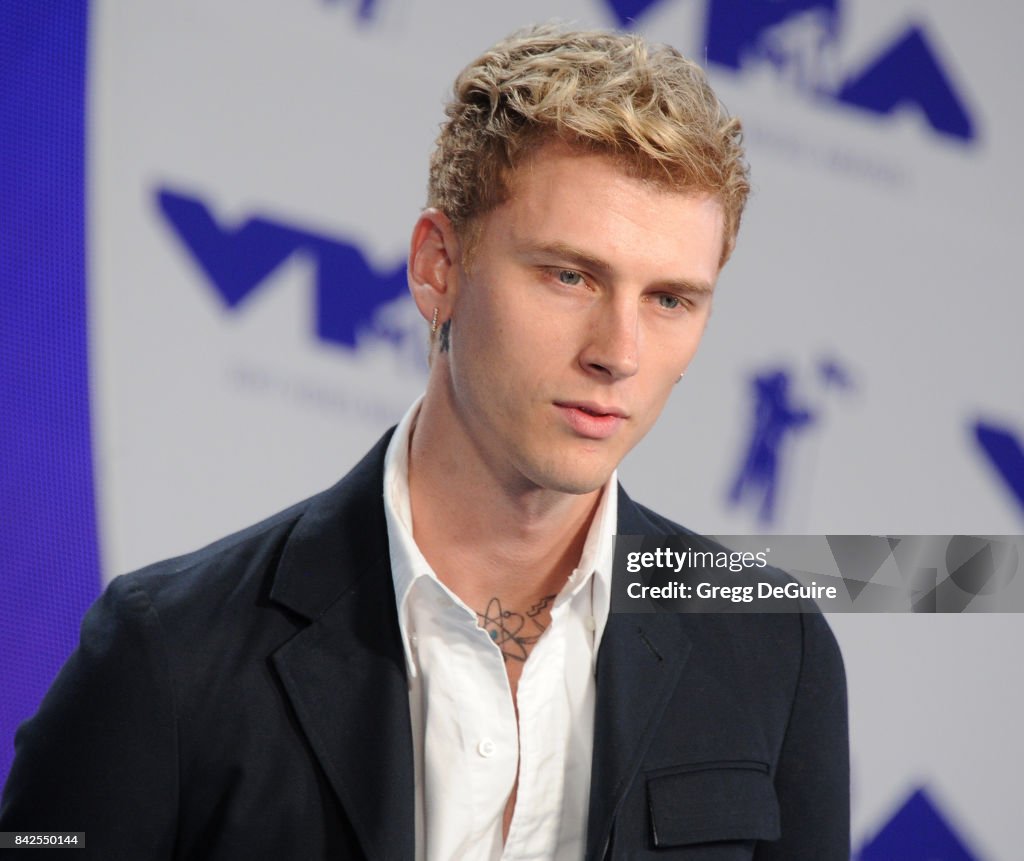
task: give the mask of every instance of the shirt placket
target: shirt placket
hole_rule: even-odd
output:
[[[426,714],[428,773],[436,777],[427,788],[428,828],[429,858],[499,858],[501,853],[500,828],[495,839],[495,821],[499,821],[516,776],[518,752],[518,733],[502,657],[465,608],[449,601],[437,600],[433,626],[446,631],[447,645],[432,653]],[[444,702],[431,701],[432,696],[440,697]],[[454,812],[462,810],[468,820]]]
[[[558,838],[564,788],[565,756],[565,733],[568,719],[563,680],[565,668],[564,614],[567,604],[553,609],[551,623],[526,662],[518,689],[519,766],[517,800],[513,818],[501,861],[526,861],[530,859],[550,858]]]

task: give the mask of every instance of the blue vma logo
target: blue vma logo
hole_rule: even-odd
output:
[[[850,72],[838,69],[835,60],[842,36],[841,0],[708,0],[704,41],[708,62],[737,70],[766,62],[794,81],[796,87],[807,94],[886,117],[902,106],[916,106],[936,133],[968,143],[978,136],[972,117],[949,72],[940,61],[922,25],[910,25],[862,68]],[[671,0],[606,0],[621,26],[627,26],[652,7]]]
[[[955,831],[925,790],[919,787],[908,799],[875,836],[869,839],[853,857],[853,861],[981,861],[980,857],[968,849],[963,840]]]
[[[281,264],[298,252],[308,254],[315,262],[315,331],[318,339],[353,350],[360,334],[371,333],[400,346],[409,334],[400,328],[389,327],[380,321],[380,309],[407,293],[406,266],[404,261],[385,271],[375,270],[356,246],[340,238],[299,228],[262,216],[252,216],[233,226],[218,222],[207,204],[199,198],[162,189],[157,192],[158,208],[228,309],[239,309]]]

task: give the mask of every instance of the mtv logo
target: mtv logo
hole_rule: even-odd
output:
[[[839,36],[839,1],[835,0],[785,0],[781,2],[741,2],[726,0],[723,2],[711,2],[708,10],[707,39],[708,60],[736,69],[760,61],[768,61],[779,70],[792,72],[800,89],[822,90],[826,87],[827,59]]]

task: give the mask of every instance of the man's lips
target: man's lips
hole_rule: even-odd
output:
[[[603,405],[595,402],[583,401],[574,401],[570,402],[556,402],[556,406],[564,408],[577,409],[593,416],[601,417],[604,416],[611,416],[624,418],[628,415],[625,410],[615,406]]]
[[[619,407],[584,401],[578,402],[555,402],[556,406],[572,429],[579,435],[586,438],[598,440],[610,437],[619,427],[627,417],[627,413]]]

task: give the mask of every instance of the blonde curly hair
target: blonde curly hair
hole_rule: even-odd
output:
[[[430,163],[428,204],[444,212],[470,247],[477,219],[508,199],[511,173],[542,145],[558,139],[581,150],[609,155],[619,161],[629,174],[676,191],[709,194],[721,202],[725,218],[725,241],[719,265],[723,265],[731,254],[750,187],[739,118],[730,117],[710,86],[703,71],[670,46],[647,43],[640,35],[598,31],[569,31],[554,25],[541,25],[517,32],[490,49],[460,72]]]

